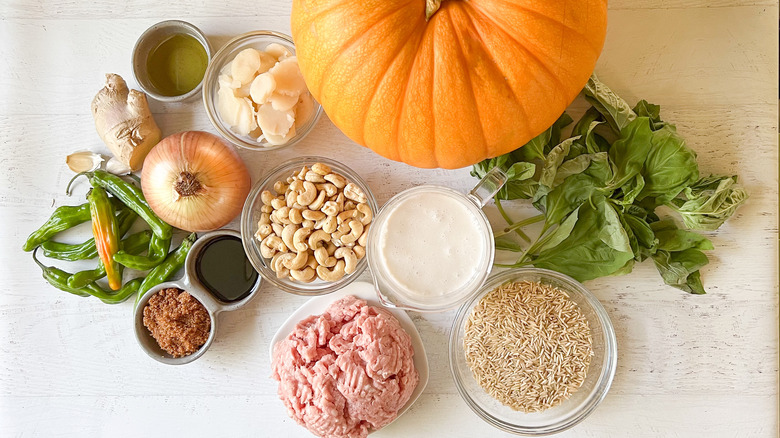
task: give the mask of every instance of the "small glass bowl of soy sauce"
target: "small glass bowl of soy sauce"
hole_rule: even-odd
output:
[[[185,262],[184,275],[179,279],[163,283],[152,288],[141,297],[134,311],[134,319],[136,339],[141,347],[150,357],[165,364],[176,365],[188,363],[200,358],[210,346],[216,334],[217,317],[219,313],[238,309],[252,300],[260,288],[262,279],[245,254],[240,232],[232,230],[219,230],[204,234],[197,239],[190,251]],[[168,288],[176,288],[186,291],[201,303],[206,309],[211,319],[211,330],[207,341],[194,354],[176,358],[164,351],[157,343],[143,323],[143,310],[151,297],[159,291]]]

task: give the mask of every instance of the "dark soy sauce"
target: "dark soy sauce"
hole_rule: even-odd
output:
[[[258,275],[245,254],[241,240],[233,236],[220,236],[208,242],[199,255],[196,261],[196,273],[198,278],[209,291],[218,299],[225,302],[238,301],[248,296],[251,292],[258,279]]]

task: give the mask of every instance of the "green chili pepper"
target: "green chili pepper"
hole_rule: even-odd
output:
[[[149,272],[139,288],[135,304],[137,305],[142,295],[153,287],[167,280],[183,266],[187,255],[197,237],[194,232],[185,239],[175,251],[170,254],[164,261]]]
[[[93,186],[98,185],[104,188],[120,200],[127,206],[132,209],[147,222],[154,233],[160,238],[167,239],[171,237],[172,227],[160,219],[151,209],[145,199],[142,192],[139,188],[117,176],[101,170],[97,170],[93,172],[84,172],[75,176],[68,185],[67,192],[70,193],[70,187],[73,181],[80,175],[87,175],[90,181]]]
[[[38,229],[30,234],[23,246],[23,250],[29,252],[58,233],[90,220],[90,208],[88,203],[77,206],[61,206],[57,208],[46,222]]]
[[[44,242],[40,245],[43,250],[43,254],[47,257],[60,260],[71,261],[89,259],[93,258],[97,256],[97,249],[95,244],[94,237],[80,244],[68,244],[51,240]],[[116,216],[119,226],[119,234],[123,236],[127,233],[134,223],[138,216],[133,210],[125,207],[120,202],[121,208]]]
[[[160,239],[157,235],[153,235],[149,243],[147,256],[129,254],[128,251],[120,251],[114,255],[113,259],[120,264],[131,269],[143,271],[151,269],[163,262],[168,254],[170,247],[170,239]]]
[[[90,206],[90,210],[92,221],[92,228],[98,254],[105,267],[106,274],[110,288],[115,291],[122,287],[122,273],[119,264],[113,260],[113,255],[120,250],[120,238],[114,210],[106,192],[102,187],[96,185],[90,191],[87,196]]]
[[[83,287],[104,277],[106,273],[105,267],[101,259],[97,268],[90,270],[86,270],[74,273],[68,278],[67,283],[69,287],[78,288]],[[153,234],[150,230],[144,230],[137,233],[133,234],[122,240],[121,245],[124,251],[130,254],[139,254],[145,249],[149,243],[150,239]]]
[[[42,270],[43,278],[51,285],[63,291],[82,297],[93,296],[108,304],[116,304],[124,301],[137,291],[143,280],[139,277],[128,282],[116,292],[109,292],[104,290],[94,282],[80,288],[73,288],[67,285],[67,281],[71,274],[52,266],[44,266],[36,257],[37,247],[33,253],[33,258],[36,263]]]

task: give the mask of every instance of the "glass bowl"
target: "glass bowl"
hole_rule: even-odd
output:
[[[260,251],[260,241],[255,238],[262,207],[261,193],[265,190],[269,190],[274,193],[273,188],[275,181],[284,180],[288,177],[298,173],[304,165],[309,167],[318,162],[326,164],[334,171],[342,175],[349,181],[357,185],[366,195],[368,204],[375,216],[378,210],[375,198],[367,184],[362,178],[344,164],[324,157],[314,156],[304,156],[287,161],[272,170],[259,182],[254,185],[245,202],[241,215],[241,235],[245,251],[251,263],[264,279],[280,289],[293,294],[308,296],[323,295],[337,290],[357,279],[368,265],[367,257],[361,258],[358,262],[355,271],[334,282],[327,282],[317,279],[310,283],[297,282],[287,278],[277,278],[276,273],[270,268],[270,260],[263,257]]]
[[[504,431],[527,436],[541,436],[560,432],[572,427],[588,416],[605,397],[611,385],[617,366],[617,344],[614,329],[607,313],[596,297],[581,284],[568,276],[550,270],[531,268],[518,268],[509,270],[493,275],[476,295],[459,308],[450,333],[449,346],[450,366],[458,391],[470,408],[489,424]],[[558,406],[537,413],[522,413],[502,404],[484,391],[475,379],[465,357],[463,344],[466,321],[475,305],[488,293],[504,283],[524,280],[538,282],[556,287],[566,292],[579,307],[588,322],[591,331],[593,354],[585,380],[580,388]]]
[[[212,124],[221,135],[236,146],[250,150],[265,151],[273,150],[294,145],[303,139],[314,127],[322,113],[322,106],[312,98],[314,106],[309,120],[296,127],[296,134],[287,143],[280,145],[273,145],[264,140],[258,141],[249,136],[236,134],[231,129],[230,125],[224,121],[217,110],[217,94],[219,87],[218,77],[226,64],[234,59],[239,52],[247,48],[262,50],[271,43],[281,44],[295,55],[295,47],[291,37],[278,32],[258,30],[246,33],[232,39],[215,53],[207,69],[203,82],[203,99],[206,112]]]

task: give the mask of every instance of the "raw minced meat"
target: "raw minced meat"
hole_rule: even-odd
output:
[[[278,393],[292,418],[318,436],[328,438],[347,438],[365,437],[369,431],[378,429],[390,423],[409,399],[420,379],[413,363],[413,350],[410,337],[393,316],[353,296],[348,296],[331,304],[322,315],[310,316],[300,322],[289,336],[275,346],[272,364],[273,378],[279,381]]]

